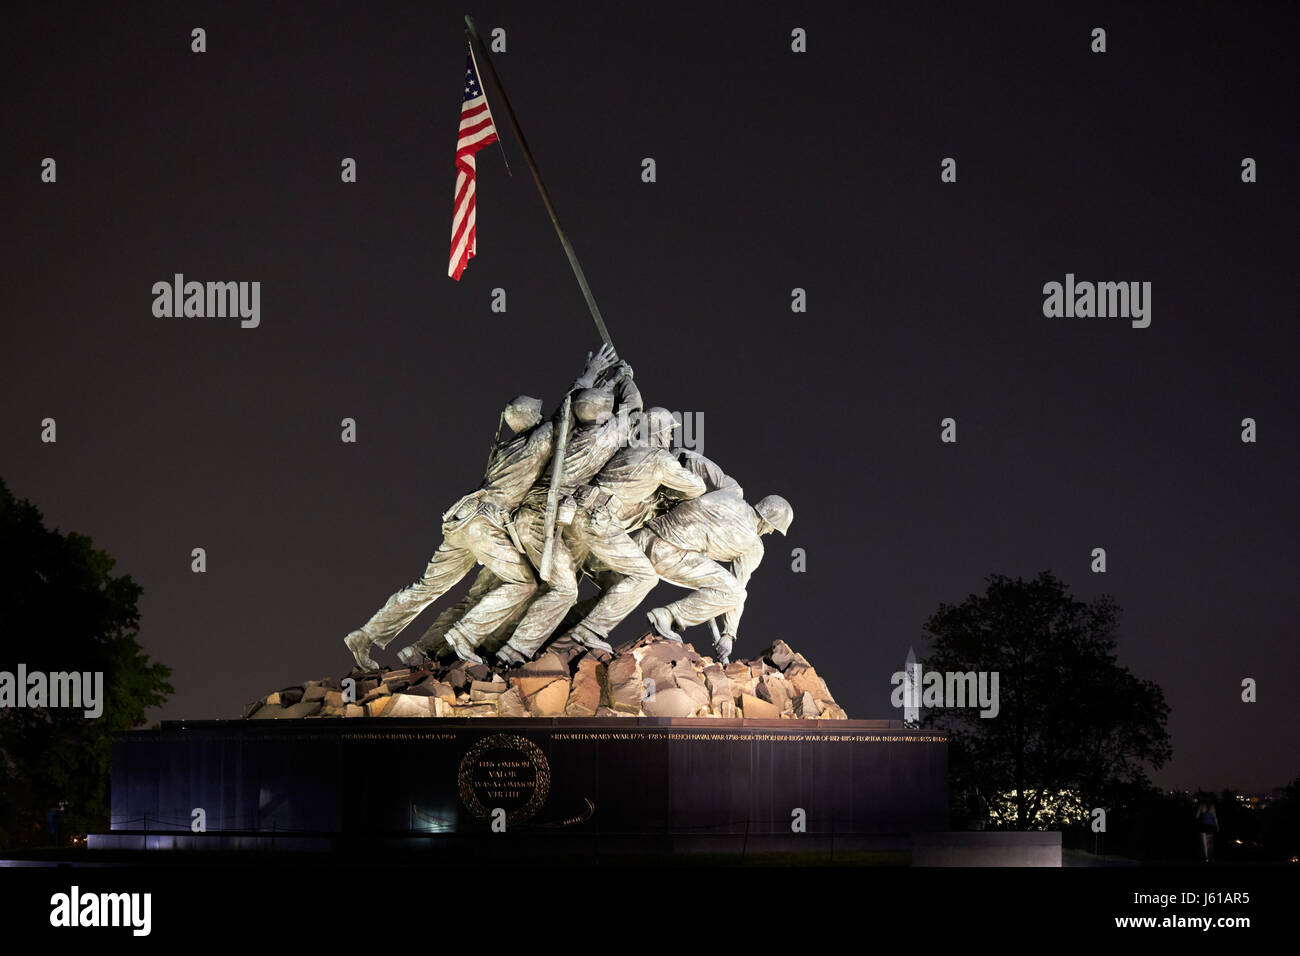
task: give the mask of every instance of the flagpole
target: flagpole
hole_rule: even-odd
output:
[[[472,56],[476,45],[484,55],[484,62],[495,86],[500,94],[503,106],[544,203],[582,292],[603,341],[613,349],[613,343],[578,260],[566,234],[561,225],[558,216],[512,107],[504,87],[480,38],[472,17],[466,13],[465,20],[470,40]]]

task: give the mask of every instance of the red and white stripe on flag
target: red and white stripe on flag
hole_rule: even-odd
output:
[[[488,104],[475,69],[472,52],[467,51],[466,72],[462,109],[455,161],[457,172],[448,275],[458,281],[469,261],[476,253],[476,225],[475,218],[476,166],[475,153],[480,149],[497,141],[497,134]]]

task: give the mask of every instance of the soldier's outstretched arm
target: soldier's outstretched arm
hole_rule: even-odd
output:
[[[643,403],[641,394],[634,380],[631,367],[625,361],[620,367],[618,377],[612,384],[614,388],[614,413],[616,417],[622,412],[629,414],[643,411]]]
[[[697,498],[709,489],[704,479],[678,462],[670,453],[663,451],[656,456],[659,485],[673,492],[675,497],[682,499]]]
[[[743,496],[743,489],[737,481],[724,473],[718,465],[699,453],[689,450],[682,450],[679,454],[679,460],[684,468],[703,480],[709,491],[718,491],[725,490],[732,491]]]

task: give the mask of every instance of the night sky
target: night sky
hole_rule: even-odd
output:
[[[1272,788],[1296,777],[1300,509],[1297,505],[1297,28],[1288,7],[900,4],[730,6],[499,3],[472,11],[484,33],[504,27],[508,49],[494,58],[616,343],[649,403],[704,416],[703,451],[743,483],[750,501],[778,492],[796,511],[789,539],[773,536],[753,583],[735,654],[746,658],[781,637],[815,664],[852,718],[894,718],[890,680],[936,607],[983,590],[989,573],[1029,577],[1051,568],[1084,600],[1109,592],[1123,609],[1119,662],[1165,690],[1174,758],[1154,779],[1166,787]],[[461,7],[427,3],[22,5],[0,33],[0,193],[6,314],[0,334],[0,476],[59,529],[87,534],[144,588],[140,642],[173,672],[176,695],[155,718],[228,718],[271,689],[348,671],[342,638],[426,567],[446,507],[478,484],[502,403],[521,392],[543,397],[548,414],[599,340],[499,103],[492,100],[514,177],[495,145],[478,154],[478,254],[458,284],[446,272],[465,41]],[[180,272],[197,281],[261,281],[261,323],[153,316],[151,286]],[[1116,318],[1045,318],[1043,283],[1079,279],[1152,283],[1151,327]],[[387,664],[438,612],[420,617],[379,659]],[[616,633],[616,644],[644,630],[639,610]],[[1240,702],[1242,678],[1259,680],[1259,703]],[[956,418],[958,443],[941,444],[939,421]],[[1106,548],[1108,573],[1089,572],[1092,548]],[[342,158],[357,159],[358,183],[340,182]],[[1090,53],[1092,28],[1107,29],[1107,53]],[[940,182],[942,158],[957,159],[957,183]],[[1257,160],[1258,183],[1241,182],[1242,157]],[[207,573],[190,572],[193,547],[207,549]],[[57,444],[39,440],[43,418],[57,419]],[[342,418],[357,420],[358,443],[340,441]],[[207,30],[207,53],[190,52],[193,27]],[[793,28],[807,30],[807,54],[790,52]],[[807,290],[807,314],[791,313],[793,288]],[[791,571],[791,548],[806,548],[807,572]],[[57,183],[40,182],[45,156],[57,160]],[[1258,443],[1239,438],[1246,416],[1258,421]],[[641,182],[643,158],[656,159],[657,183]],[[489,310],[496,287],[507,290],[507,313]],[[688,634],[707,653],[706,628]]]

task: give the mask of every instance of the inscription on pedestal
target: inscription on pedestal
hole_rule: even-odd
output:
[[[167,722],[159,730],[126,732],[113,736],[113,829],[157,829],[190,819],[192,807],[206,807],[210,834],[217,819],[230,832],[346,834],[353,838],[393,834],[487,836],[494,809],[512,831],[570,830],[590,838],[747,838],[789,835],[792,808],[808,808],[808,833],[826,835],[896,834],[941,829],[948,823],[947,737],[941,733],[891,726],[885,721],[607,718],[365,718],[351,721]]]
[[[495,734],[481,739],[468,750],[461,761],[458,772],[458,786],[462,802],[477,818],[488,818],[495,808],[505,809],[507,823],[512,825],[531,819],[545,802],[550,786],[550,767],[542,750],[525,737],[515,734]]]

